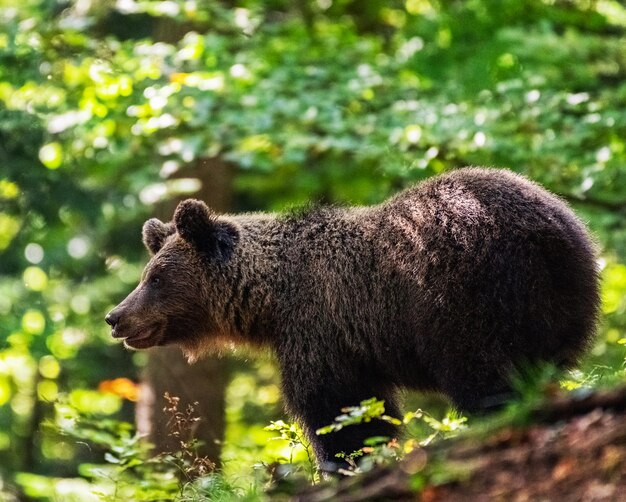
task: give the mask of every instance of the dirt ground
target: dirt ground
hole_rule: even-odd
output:
[[[426,502],[472,500],[476,502],[487,501],[523,502],[536,500],[557,501],[626,501],[626,414],[598,409],[564,422],[559,422],[549,425],[535,425],[523,430],[508,429],[498,433],[480,447],[459,448],[448,457],[449,465],[471,466],[471,473],[467,480],[436,487],[428,487],[422,491],[420,499]]]
[[[293,499],[303,501],[323,501],[338,500],[348,502],[371,500],[411,500],[427,502],[484,501],[518,502],[533,501],[552,501],[557,502],[626,501],[626,388],[556,399],[533,411],[529,426],[506,426],[490,433],[468,438],[430,450],[426,449],[414,452],[396,466],[377,469],[363,475],[347,479],[334,486],[317,486]],[[418,487],[415,482],[420,473],[428,473],[425,486]]]

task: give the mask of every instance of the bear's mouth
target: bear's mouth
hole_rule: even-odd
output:
[[[132,334],[119,333],[114,329],[112,333],[113,338],[123,339],[124,347],[132,349],[145,349],[158,344],[162,337],[162,329],[153,325]]]

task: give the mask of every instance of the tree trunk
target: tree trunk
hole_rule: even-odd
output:
[[[227,361],[212,357],[207,357],[191,365],[187,363],[180,350],[175,347],[158,347],[149,351],[147,364],[143,372],[142,390],[137,407],[136,421],[139,432],[146,435],[155,446],[156,452],[171,452],[179,449],[179,440],[168,435],[167,423],[169,418],[163,411],[166,403],[163,396],[167,392],[180,398],[179,410],[184,411],[189,404],[194,405],[196,415],[202,418],[192,435],[202,443],[197,453],[218,463],[225,427],[225,391],[228,379]],[[218,159],[199,159],[195,167],[183,171],[179,177],[196,177],[203,183],[200,191],[193,196],[204,200],[211,207],[220,212],[226,211],[232,207],[232,167]],[[161,205],[157,215],[166,221],[170,220],[178,200],[171,200]]]

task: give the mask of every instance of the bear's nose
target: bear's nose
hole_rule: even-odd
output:
[[[114,328],[117,323],[118,323],[120,315],[118,314],[113,311],[112,311],[107,314],[105,318],[105,322],[109,325]]]

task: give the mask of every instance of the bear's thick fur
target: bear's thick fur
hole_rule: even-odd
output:
[[[445,393],[460,409],[473,410],[493,404],[494,397],[508,392],[511,372],[527,364],[548,361],[564,367],[572,366],[593,337],[599,302],[598,274],[594,246],[584,226],[563,201],[523,177],[505,170],[465,168],[423,182],[374,207],[322,208],[286,216],[260,214],[216,216],[202,202],[187,199],[178,206],[171,224],[149,219],[143,230],[144,242],[153,255],[136,290],[107,316],[115,337],[124,338],[128,347],[141,348],[176,343],[191,358],[229,341],[271,347],[280,365],[284,398],[289,411],[302,423],[320,461],[332,460],[336,452],[357,450],[366,437],[396,434],[392,425],[381,421],[346,428],[336,433],[317,436],[315,430],[332,422],[342,408],[374,396],[385,401],[387,414],[399,415],[396,393],[399,386]]]

